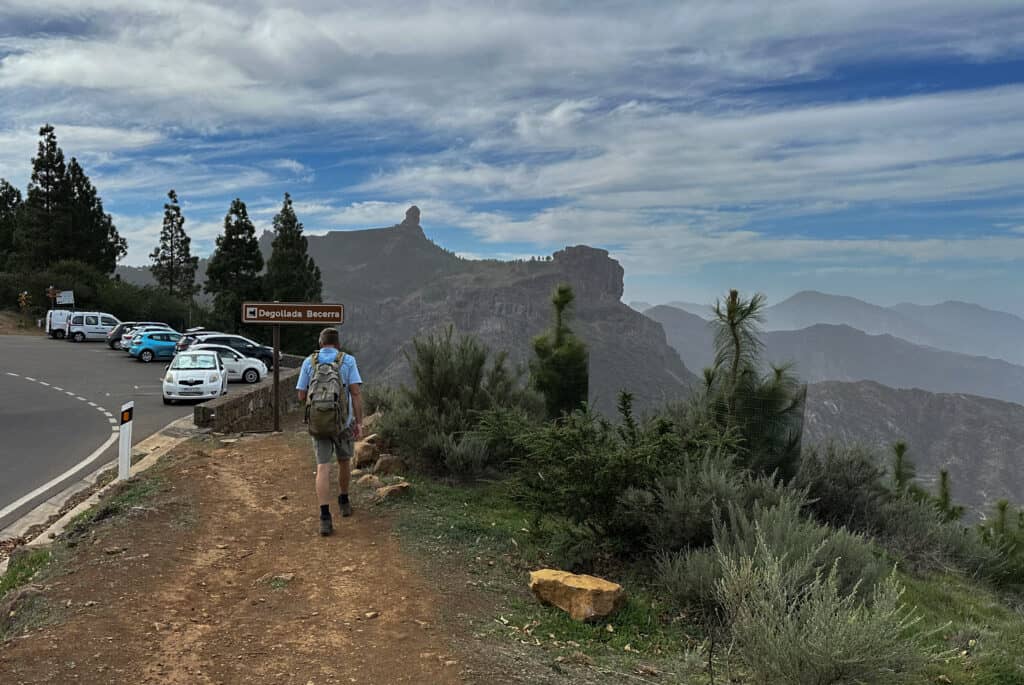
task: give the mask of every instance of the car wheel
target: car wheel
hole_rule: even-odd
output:
[[[259,381],[260,379],[259,373],[254,369],[247,369],[243,374],[243,379],[246,383],[253,384]]]
[[[122,349],[122,345],[120,340],[117,340],[111,344],[111,348],[115,350],[120,350]]]
[[[170,405],[174,404],[174,400],[170,399],[166,397],[163,397],[163,404],[166,405]]]
[[[84,342],[86,338],[85,334],[80,331],[73,334],[73,340],[76,342]]]
[[[54,335],[55,339],[64,339],[66,334],[65,331],[56,331]]]
[[[154,353],[150,350],[147,349],[140,352],[139,357],[140,360],[145,363],[149,363],[153,361],[154,357]]]

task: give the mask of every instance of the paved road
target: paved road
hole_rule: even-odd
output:
[[[122,404],[130,400],[136,401],[133,442],[137,442],[191,411],[191,407],[165,406],[160,399],[161,377],[167,362],[139,363],[124,353],[110,350],[105,344],[97,342],[79,344],[32,336],[0,336],[0,513],[0,531],[37,504],[93,469],[116,458],[116,417]],[[61,481],[10,511],[10,505],[63,473]],[[84,460],[93,455],[97,457],[93,463],[74,470]]]

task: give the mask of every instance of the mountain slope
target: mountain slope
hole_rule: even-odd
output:
[[[985,308],[975,304],[955,301],[949,301],[934,305],[897,304],[891,309],[937,333],[941,338],[941,347],[955,351],[967,352],[973,350],[978,354],[1000,358],[1018,364],[1024,364],[1024,319],[1008,313]]]
[[[973,356],[916,345],[889,335],[870,335],[849,326],[819,324],[793,331],[765,331],[762,336],[765,347],[764,358],[776,364],[793,362],[796,374],[808,382],[873,380],[895,388],[919,388],[933,392],[963,392],[1024,404],[1024,368],[1001,360]],[[689,367],[698,371],[713,361],[713,332],[708,324],[695,315],[668,306],[659,306],[646,311],[646,315],[661,323],[669,340]]]
[[[765,328],[769,330],[789,330],[802,329],[817,324],[847,325],[869,334],[889,334],[913,342],[932,344],[939,334],[923,324],[908,318],[899,312],[851,297],[834,295],[813,291],[802,291],[764,310]]]
[[[947,468],[951,474],[954,499],[982,512],[1001,497],[1024,504],[1024,471],[1019,467],[1024,461],[1024,406],[965,394],[938,394],[917,390],[898,390],[873,382],[828,382],[809,385],[804,426],[804,445],[829,441],[861,443],[875,447],[887,454],[894,441],[904,440],[917,467],[919,480],[934,491],[940,468]]]

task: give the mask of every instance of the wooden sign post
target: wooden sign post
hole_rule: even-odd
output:
[[[280,433],[280,392],[279,373],[280,351],[280,324],[300,324],[341,325],[344,321],[344,304],[306,303],[285,303],[275,302],[269,303],[247,302],[242,304],[242,324],[260,324],[273,325],[273,385],[274,431]]]

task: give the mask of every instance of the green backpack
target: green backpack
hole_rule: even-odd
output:
[[[314,353],[310,358],[312,367],[306,402],[306,419],[309,434],[316,438],[337,439],[348,422],[349,412],[348,393],[340,372],[345,353],[340,352],[334,362],[320,363],[318,359],[319,353]]]

